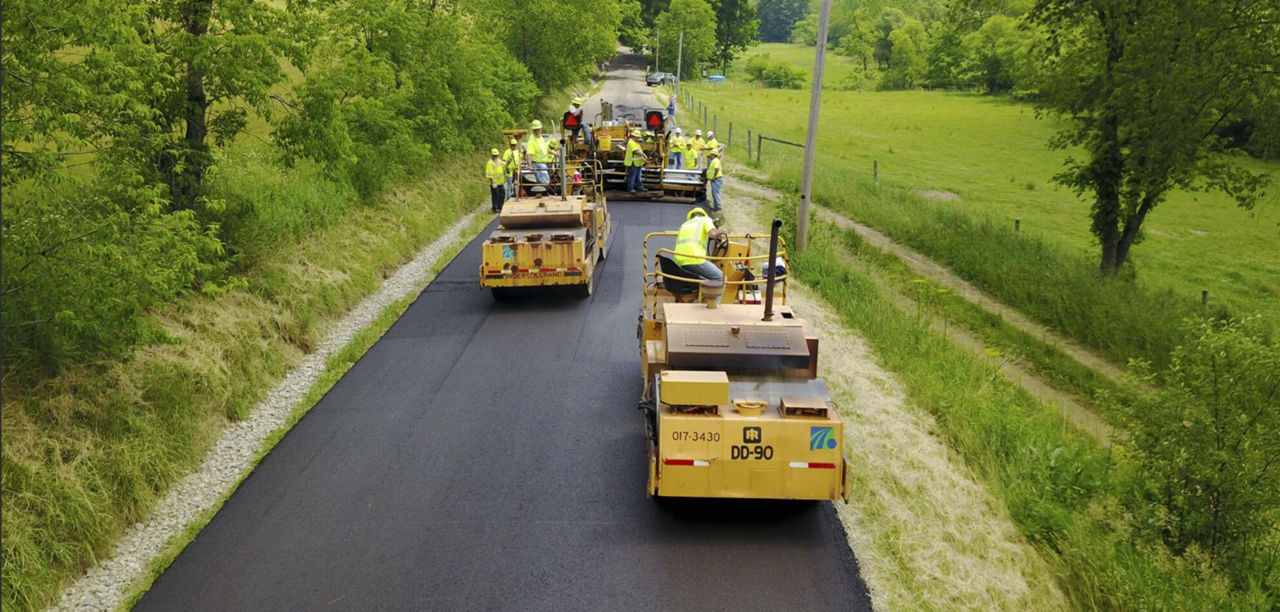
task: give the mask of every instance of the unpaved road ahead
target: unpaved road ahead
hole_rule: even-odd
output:
[[[613,201],[615,242],[591,298],[553,297],[500,304],[478,288],[479,238],[462,251],[386,334],[272,451],[139,603],[140,610],[709,609],[867,609],[870,601],[840,523],[830,503],[699,501],[659,504],[645,498],[645,444],[641,414],[634,407],[641,391],[635,333],[641,286],[641,241],[647,232],[677,227],[688,205]],[[613,78],[601,95],[631,109],[652,105],[642,85]],[[635,77],[635,57],[617,64]]]

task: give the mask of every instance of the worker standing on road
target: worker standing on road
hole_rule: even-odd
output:
[[[701,157],[705,146],[705,142],[702,137],[702,130],[696,129],[693,138],[686,142],[686,154],[685,165],[686,169],[696,169],[701,167]]]
[[[704,152],[708,155],[713,151],[722,156],[723,154],[723,149],[720,142],[715,138],[715,134],[712,130],[707,132],[708,139],[705,144],[706,152]]]
[[[528,140],[525,145],[525,149],[530,161],[535,177],[535,182],[549,188],[550,178],[547,165],[552,161],[549,147],[541,136],[542,125],[540,121],[535,119],[531,122],[530,127],[531,132]]]
[[[516,181],[515,180],[516,175],[520,170],[523,155],[517,140],[512,137],[509,141],[509,149],[503,152],[502,160],[506,166],[507,198],[515,197],[516,193],[515,188]]]
[[[492,212],[497,213],[501,211],[505,197],[506,191],[507,165],[500,159],[500,151],[494,147],[491,151],[491,159],[486,163],[485,174],[490,183],[491,191],[491,206]]]
[[[626,188],[629,193],[635,193],[642,190],[642,168],[648,160],[639,141],[641,134],[640,129],[633,129],[630,133],[626,146],[624,158],[624,165],[627,169]]]
[[[667,107],[667,121],[669,125],[674,125],[676,109],[677,96],[673,94],[669,97],[669,101]]]
[[[711,211],[718,212],[722,210],[721,199],[721,191],[724,177],[721,159],[719,153],[715,148],[708,152],[709,161],[706,175],[709,189],[712,197],[711,204]]]
[[[723,274],[719,267],[706,259],[708,238],[718,239],[726,235],[725,230],[716,228],[713,221],[702,208],[694,208],[687,214],[686,221],[680,227],[677,233],[673,259],[680,268],[696,278],[713,281],[723,281]]]
[[[670,134],[668,145],[669,155],[669,168],[676,169],[680,169],[684,167],[684,153],[686,145],[681,129],[677,127]]]

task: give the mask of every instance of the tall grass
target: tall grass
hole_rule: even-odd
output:
[[[231,164],[225,187],[231,194],[259,195],[242,217],[263,222],[260,227],[248,222],[233,233],[244,253],[241,287],[217,297],[191,295],[146,316],[148,323],[165,331],[165,340],[137,346],[125,360],[74,367],[34,388],[4,388],[1,435],[2,455],[3,586],[0,593],[4,610],[30,610],[49,604],[62,583],[105,554],[126,526],[143,519],[172,481],[196,466],[226,422],[244,417],[279,377],[319,341],[327,325],[380,285],[386,276],[483,199],[485,190],[479,181],[457,181],[455,177],[472,175],[482,160],[468,157],[435,166],[420,183],[408,184],[365,206],[342,200],[351,194],[324,179],[316,168],[303,165],[294,170]]]
[[[839,237],[824,224],[818,224],[806,251],[792,255],[791,269],[833,307],[845,323],[858,330],[869,342],[885,367],[897,374],[910,398],[933,414],[946,441],[1004,501],[1018,527],[1058,573],[1064,591],[1076,606],[1090,608],[1218,609],[1247,607],[1250,603],[1247,593],[1234,591],[1199,558],[1171,556],[1152,534],[1142,532],[1126,502],[1132,487],[1129,464],[1108,450],[1097,447],[1079,432],[1064,429],[1059,418],[985,363],[928,328],[928,323],[900,309],[868,278],[839,263],[837,252]],[[794,229],[794,202],[786,202],[776,212]]]

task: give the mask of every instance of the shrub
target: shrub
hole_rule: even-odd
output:
[[[803,71],[792,67],[784,62],[770,62],[768,53],[751,57],[744,68],[752,81],[759,82],[768,87],[774,88],[797,89],[803,88],[807,79],[807,74]]]

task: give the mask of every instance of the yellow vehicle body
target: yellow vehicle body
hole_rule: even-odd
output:
[[[769,257],[751,246],[758,237],[733,235],[718,256],[707,257],[726,271],[723,303],[715,307],[669,290],[680,278],[663,271],[659,263],[645,263],[645,298],[638,332],[645,384],[641,404],[646,414],[649,462],[648,495],[670,497],[832,500],[845,496],[848,465],[844,458],[844,424],[817,370],[819,340],[804,320],[784,303],[775,308],[758,300],[762,280],[749,272]],[[785,301],[785,274],[775,280],[780,301]],[[650,239],[673,234],[669,232],[646,237],[646,261]]]
[[[623,192],[626,173],[626,168],[624,164],[628,134],[635,129],[646,131],[646,135],[640,140],[641,148],[648,160],[641,171],[641,181],[644,191],[637,194],[627,194],[627,199],[668,199],[673,198],[700,201],[705,199],[707,190],[704,170],[698,169],[668,168],[668,152],[667,139],[662,132],[652,136],[643,121],[622,119],[616,120],[599,120],[590,126],[593,142],[589,146],[584,139],[566,144],[567,153],[572,159],[592,160],[600,164],[602,180],[606,190],[616,193]]]
[[[491,233],[482,246],[482,261],[479,267],[480,286],[494,290],[494,298],[505,299],[511,290],[518,288],[562,286],[577,286],[585,296],[592,293],[595,268],[607,255],[612,232],[611,220],[603,194],[592,185],[587,185],[583,192],[565,196],[516,197],[504,203],[499,219],[499,227]]]

